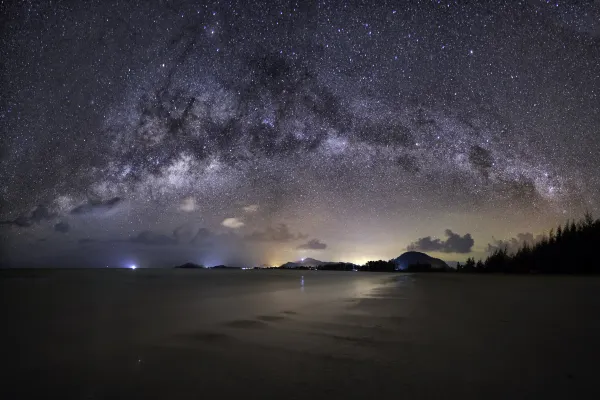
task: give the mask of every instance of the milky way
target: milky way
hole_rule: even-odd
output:
[[[599,214],[600,185],[600,4],[538,1],[461,3],[426,1],[397,4],[381,2],[228,2],[98,2],[90,4],[33,2],[3,7],[8,20],[2,31],[3,89],[1,108],[2,146],[0,175],[3,252],[8,265],[45,265],[120,266],[131,262],[154,267],[188,260],[210,264],[275,264],[305,256],[358,262],[374,258],[391,258],[421,243],[438,243],[432,250],[448,260],[463,260],[468,254],[484,255],[489,243],[543,230],[588,211]],[[468,244],[457,249],[446,244],[455,239]]]

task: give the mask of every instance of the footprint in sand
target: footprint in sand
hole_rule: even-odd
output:
[[[223,333],[218,332],[204,331],[195,332],[185,336],[186,338],[193,341],[208,342],[213,343],[217,343],[229,341],[231,338],[227,335]]]
[[[260,329],[264,328],[268,326],[266,323],[259,320],[236,320],[228,322],[225,325],[232,328],[247,329]]]
[[[272,322],[276,321],[280,321],[286,318],[282,316],[273,316],[265,315],[263,316],[258,316],[257,319],[264,321]]]

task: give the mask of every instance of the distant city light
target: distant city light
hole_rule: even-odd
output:
[[[136,265],[131,265],[130,268],[131,269],[135,270],[137,268]]]

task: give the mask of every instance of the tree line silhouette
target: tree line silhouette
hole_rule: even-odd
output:
[[[583,219],[579,221],[569,221],[563,226],[559,225],[556,229],[552,229],[535,244],[531,245],[524,243],[520,249],[513,254],[509,254],[507,247],[494,250],[484,261],[480,260],[475,262],[474,258],[469,258],[464,265],[457,264],[457,272],[485,273],[490,272],[517,273],[582,274],[600,273],[600,255],[595,247],[600,245],[600,219],[594,220],[590,213],[586,213]]]

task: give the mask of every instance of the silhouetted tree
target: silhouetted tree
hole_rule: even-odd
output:
[[[380,260],[375,261],[369,261],[363,266],[360,269],[364,271],[389,272],[394,272],[396,269],[396,264],[392,260],[388,261]]]
[[[493,272],[516,273],[600,273],[600,265],[595,254],[596,248],[600,243],[600,219],[595,219],[587,212],[583,219],[578,222],[572,220],[565,223],[564,227],[559,225],[556,230],[552,229],[536,243],[532,245],[525,243],[515,254],[509,254],[506,248],[494,250],[482,264],[481,260],[475,264],[474,260],[469,257],[464,267],[457,269],[461,272]]]
[[[329,264],[324,264],[317,267],[318,270],[326,270],[345,271],[351,271],[358,268],[358,266],[354,264],[350,263],[331,263]]]
[[[463,268],[463,271],[466,272],[474,272],[475,270],[475,262],[474,258],[467,258],[467,259]]]

